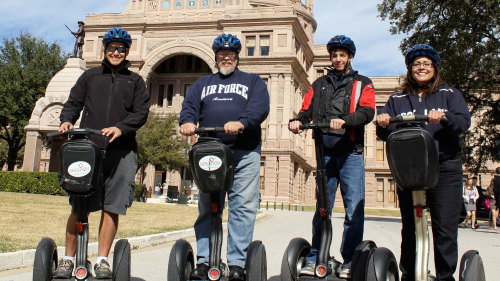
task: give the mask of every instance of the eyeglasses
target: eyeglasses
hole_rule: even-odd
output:
[[[217,54],[217,57],[220,58],[224,58],[229,57],[230,59],[234,59],[237,55],[236,53],[221,53]]]
[[[427,62],[425,63],[416,63],[412,64],[412,68],[419,68],[424,67],[422,68],[428,69],[432,67],[432,63]]]
[[[107,49],[107,51],[113,53],[117,50],[120,53],[125,53],[127,49],[126,47],[119,47],[109,46]]]

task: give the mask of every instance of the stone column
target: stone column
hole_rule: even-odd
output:
[[[26,140],[25,147],[26,149],[24,153],[23,167],[23,171],[40,171],[40,163],[42,147],[42,139],[41,134],[37,131],[28,131],[26,135]]]

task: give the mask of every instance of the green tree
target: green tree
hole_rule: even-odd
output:
[[[18,164],[19,153],[23,148],[25,144],[25,134],[24,127],[27,125],[33,109],[37,100],[43,96],[46,88],[50,80],[57,72],[63,68],[67,55],[63,54],[59,45],[55,43],[50,44],[40,39],[34,37],[29,33],[21,32],[19,36],[15,38],[4,38],[3,42],[0,46],[0,138],[6,141],[8,146],[7,153],[7,162],[8,170],[13,170],[16,164]]]
[[[500,149],[500,125],[500,106],[499,102],[500,88],[500,31],[499,27],[500,15],[500,6],[498,0],[473,0],[451,1],[413,0],[384,0],[378,6],[379,16],[384,20],[388,19],[391,25],[390,30],[392,34],[404,33],[408,36],[402,40],[400,47],[403,53],[407,52],[412,45],[424,43],[429,44],[439,51],[441,60],[440,67],[442,78],[451,86],[460,90],[468,104],[475,124],[462,137],[464,149],[464,162],[467,168],[476,173],[480,170],[487,160],[496,158]]]
[[[141,169],[143,170],[147,164],[153,164],[158,168],[164,170],[178,170],[183,166],[184,160],[184,156],[183,151],[185,143],[177,132],[177,128],[178,116],[174,114],[169,114],[164,117],[150,111],[146,124],[138,130],[137,134],[138,150],[138,162]]]

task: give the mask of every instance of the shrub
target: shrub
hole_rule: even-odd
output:
[[[143,185],[139,184],[135,183],[137,184],[134,184],[134,193],[135,191],[134,197],[136,201],[140,201],[140,198],[143,191]]]
[[[53,195],[65,195],[64,190],[60,187],[57,173],[49,172],[24,172],[4,171],[0,171],[0,191],[11,192],[29,193]]]

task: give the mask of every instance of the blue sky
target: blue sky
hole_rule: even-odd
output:
[[[362,74],[369,76],[396,76],[406,73],[402,54],[399,49],[400,42],[403,37],[399,35],[391,35],[389,31],[389,24],[377,17],[376,4],[381,1],[367,0],[346,1],[342,0],[314,0],[314,15],[318,24],[315,36],[315,44],[326,44],[330,38],[337,34],[345,34],[353,39],[357,48],[357,53],[353,62],[354,67]],[[74,38],[66,29],[65,24],[72,29],[77,30],[77,20],[85,20],[85,14],[118,13],[124,10],[129,0],[108,0],[104,1],[94,0],[67,1],[57,0],[45,0],[39,1],[31,0],[19,1],[1,0],[0,5],[0,38],[15,36],[22,30],[28,30],[34,35],[48,42],[57,41],[66,52],[73,52]]]

